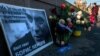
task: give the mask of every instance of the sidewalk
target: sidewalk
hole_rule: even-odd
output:
[[[56,52],[58,51],[56,50],[60,47],[56,47],[55,45],[52,45],[47,48],[46,48],[42,51],[41,51],[34,56],[100,56],[100,28],[95,27],[91,32],[84,32],[86,33],[81,36],[83,37],[77,38],[73,38],[70,40],[70,44],[72,45],[71,49],[66,51],[63,53]]]

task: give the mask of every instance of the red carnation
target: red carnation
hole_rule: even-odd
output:
[[[70,8],[70,12],[74,12],[75,10],[75,9],[72,5]]]
[[[65,9],[66,8],[66,4],[64,3],[63,3],[60,5],[61,9]]]
[[[51,11],[52,12],[50,13],[57,14],[56,9],[57,8],[52,8]]]

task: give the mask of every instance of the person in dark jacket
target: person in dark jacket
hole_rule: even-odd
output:
[[[98,7],[96,3],[94,3],[93,6],[92,11],[92,13],[95,17],[97,21],[98,10]]]

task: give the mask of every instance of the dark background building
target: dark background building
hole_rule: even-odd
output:
[[[0,0],[0,3],[5,3],[14,5],[27,7],[41,9],[45,9],[48,16],[50,13],[50,8],[54,7],[55,6],[59,6],[62,1],[63,0]]]

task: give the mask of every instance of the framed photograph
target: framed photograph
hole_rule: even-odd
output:
[[[7,45],[8,49],[9,47],[9,51],[11,55],[12,56],[31,56],[35,54],[41,50],[52,44],[52,38],[49,25],[48,22],[45,10],[41,9],[35,9],[23,7],[16,6],[12,5],[4,4],[0,4],[0,6],[2,6],[3,8],[3,9],[0,7],[0,17],[1,15],[0,20],[0,24],[2,27],[3,32],[5,37],[4,37],[6,41]]]

